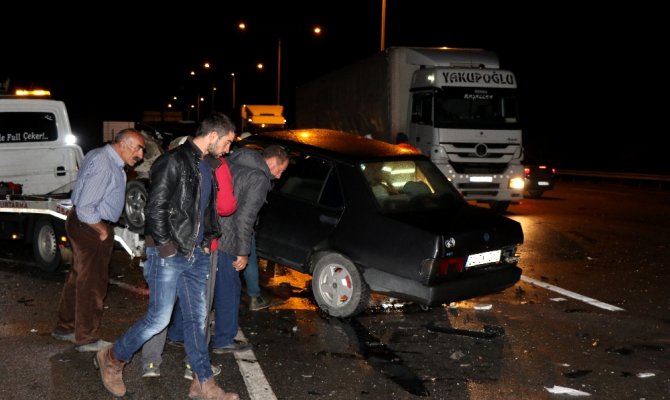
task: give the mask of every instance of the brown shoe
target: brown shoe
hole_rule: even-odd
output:
[[[126,388],[124,383],[122,374],[125,363],[116,359],[113,353],[113,346],[108,347],[98,351],[94,359],[94,364],[99,370],[103,384],[108,391],[118,397],[124,396],[126,392]]]
[[[189,398],[200,400],[239,400],[238,394],[234,393],[227,393],[217,385],[213,377],[202,383],[198,380],[197,374],[193,373],[193,382],[190,387]]]

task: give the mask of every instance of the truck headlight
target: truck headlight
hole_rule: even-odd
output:
[[[509,185],[508,185],[510,189],[521,190],[523,190],[525,185],[524,179],[521,177],[515,177],[509,180]]]

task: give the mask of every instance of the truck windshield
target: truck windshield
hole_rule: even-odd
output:
[[[434,126],[438,128],[456,128],[503,129],[519,129],[519,120],[516,91],[512,89],[446,87],[441,90],[435,91],[434,102]]]
[[[2,112],[0,115],[0,143],[16,143],[56,141],[58,138],[58,132],[55,116],[49,112]]]

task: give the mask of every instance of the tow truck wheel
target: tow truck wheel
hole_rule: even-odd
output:
[[[48,272],[56,271],[61,266],[62,256],[58,244],[55,229],[51,222],[46,218],[40,218],[35,225],[33,236],[33,252],[35,260],[41,269]]]

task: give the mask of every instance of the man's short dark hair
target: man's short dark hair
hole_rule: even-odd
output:
[[[265,160],[275,157],[283,163],[289,159],[288,155],[286,151],[282,146],[273,144],[268,146],[263,150],[262,154]]]
[[[235,132],[236,128],[235,125],[230,118],[226,115],[220,112],[215,112],[210,115],[201,122],[196,133],[196,136],[205,136],[211,132],[216,131],[219,137],[222,137],[226,135],[231,131]]]

